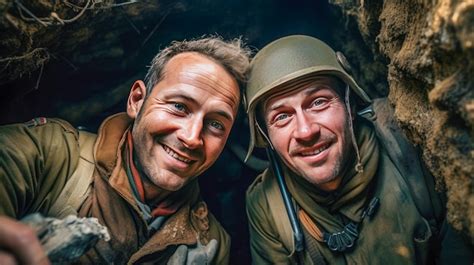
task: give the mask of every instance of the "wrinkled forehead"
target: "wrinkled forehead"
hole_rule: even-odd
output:
[[[217,96],[222,97],[224,101],[233,107],[233,109],[237,109],[239,104],[240,96],[239,86],[235,78],[220,64],[207,56],[194,52],[185,52],[177,55],[170,59],[164,70],[164,78],[168,78],[184,84],[192,84],[201,89],[206,90]]]
[[[282,99],[293,96],[307,89],[322,87],[333,90],[341,98],[344,94],[344,89],[345,83],[339,79],[335,77],[331,76],[318,76],[313,79],[307,81],[307,82],[296,84],[290,84],[269,95],[263,99],[256,110],[265,111],[269,104]]]

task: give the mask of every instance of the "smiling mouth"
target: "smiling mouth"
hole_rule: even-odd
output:
[[[299,155],[304,157],[307,156],[312,156],[317,155],[324,151],[324,150],[328,149],[331,144],[329,143],[322,146],[315,150],[310,151],[300,152]]]
[[[165,151],[166,152],[172,157],[182,162],[189,164],[193,162],[193,160],[188,159],[180,155],[167,146],[166,145],[162,145]]]

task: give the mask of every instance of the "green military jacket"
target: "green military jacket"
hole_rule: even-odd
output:
[[[76,212],[83,217],[95,217],[108,228],[111,238],[109,242],[99,241],[96,247],[81,257],[81,263],[90,264],[141,264],[146,263],[165,264],[179,244],[194,246],[197,242],[197,236],[203,245],[213,238],[218,241],[218,250],[212,264],[228,264],[230,238],[211,213],[206,214],[207,208],[203,202],[198,200],[183,206],[165,222],[159,230],[149,237],[147,230],[147,225],[135,200],[121,158],[126,133],[129,129],[132,122],[125,113],[119,113],[106,119],[100,127],[95,143],[93,161],[95,166],[87,196]],[[40,118],[29,124],[14,124],[0,127],[0,215],[6,215],[18,219],[32,212],[49,213],[77,166],[80,156],[78,131],[64,120]],[[189,185],[197,185],[196,181]]]
[[[364,218],[358,226],[359,236],[352,248],[341,253],[331,251],[325,243],[316,241],[316,250],[321,254],[325,264],[430,264],[434,262],[460,264],[470,264],[474,261],[473,252],[462,239],[444,220],[444,206],[435,190],[432,182],[427,181],[426,175],[419,171],[411,171],[409,175],[403,175],[400,168],[404,166],[409,167],[415,165],[416,161],[410,161],[416,154],[407,154],[413,150],[400,150],[400,154],[407,158],[406,165],[395,165],[386,148],[382,145],[380,149],[377,169],[371,185],[372,196],[380,199],[378,208],[373,216]],[[276,178],[271,170],[267,169],[253,181],[247,192],[246,200],[250,231],[250,246],[253,264],[318,264],[312,260],[307,244],[302,255],[295,252],[292,230],[282,199]],[[432,218],[426,217],[426,212],[431,212]],[[284,178],[288,181],[289,175],[285,174]],[[378,119],[382,120],[387,117],[379,116]],[[392,124],[384,128],[393,128]],[[404,145],[398,145],[393,148],[399,148]],[[352,207],[349,201],[346,207]],[[409,182],[406,178],[412,178]],[[293,204],[297,204],[293,198]]]
[[[359,236],[355,244],[354,250],[343,254],[336,254],[323,244],[318,244],[318,249],[328,264],[425,264],[421,262],[430,254],[427,246],[432,234],[429,224],[418,212],[406,187],[400,176],[386,155],[381,155],[380,170],[377,175],[376,191],[374,195],[380,198],[380,206],[375,216],[371,219],[364,219]],[[247,199],[247,208],[249,219],[252,257],[255,264],[296,264],[297,257],[291,246],[284,245],[276,225],[277,220],[273,220],[270,208],[274,203],[264,194],[268,188],[274,188],[278,185],[275,176],[268,170],[257,178],[248,190]],[[310,260],[309,254],[305,251],[304,264],[314,264]],[[286,218],[284,211],[281,218]]]

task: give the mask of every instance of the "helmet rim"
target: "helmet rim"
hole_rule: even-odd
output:
[[[291,87],[298,83],[309,81],[321,76],[332,76],[338,78],[348,85],[363,102],[367,104],[371,104],[371,99],[367,94],[356,82],[350,74],[346,72],[344,63],[339,60],[336,52],[325,43],[313,37],[301,35],[294,35],[281,38],[274,41],[263,48],[253,59],[250,67],[252,68],[257,64],[261,71],[260,61],[265,59],[264,55],[268,49],[275,49],[273,46],[277,45],[280,41],[286,41],[291,44],[300,42],[311,42],[309,46],[321,45],[317,47],[321,49],[326,53],[329,53],[329,62],[322,63],[318,62],[312,66],[302,68],[288,73],[281,76],[267,84],[264,84],[267,80],[262,81],[258,76],[253,78],[251,69],[246,93],[246,110],[249,119],[250,135],[249,147],[246,159],[248,158],[253,150],[254,146],[261,147],[265,147],[269,145],[258,128],[256,116],[256,108],[259,103],[270,95],[285,91],[291,91]],[[273,50],[269,51],[272,56]],[[254,94],[249,98],[249,94]]]

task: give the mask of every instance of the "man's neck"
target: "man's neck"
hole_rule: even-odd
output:
[[[161,188],[155,185],[143,171],[141,165],[136,158],[136,156],[135,151],[133,155],[134,157],[134,163],[137,169],[143,184],[145,202],[150,205],[155,205],[160,202],[164,200],[168,195],[172,193],[172,192]]]
[[[329,182],[317,185],[317,188],[324,192],[329,193],[330,193],[338,189],[341,184],[342,179],[341,177],[337,177],[337,178]]]
[[[332,180],[328,182],[316,185],[319,190],[326,193],[331,193],[336,191],[348,182],[351,176],[346,175],[352,170],[350,170],[355,164],[355,160],[353,160],[352,156],[349,163],[343,163],[346,165],[341,172],[340,171],[337,177],[336,177]]]

